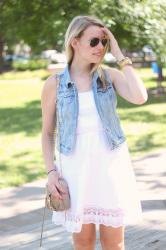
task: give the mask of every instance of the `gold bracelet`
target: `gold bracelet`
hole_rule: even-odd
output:
[[[121,67],[125,66],[126,65],[132,65],[132,61],[129,57],[125,57],[121,60],[116,62],[118,63],[117,64]]]

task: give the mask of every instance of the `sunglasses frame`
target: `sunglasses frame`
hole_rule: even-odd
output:
[[[108,43],[109,39],[107,38],[99,39],[98,37],[94,37],[88,40],[90,43],[90,47],[94,48],[95,47],[99,44],[100,41],[102,45],[104,48],[105,48]],[[97,42],[93,47],[91,43],[95,38],[97,41]],[[106,43],[103,43],[103,41],[106,41]]]

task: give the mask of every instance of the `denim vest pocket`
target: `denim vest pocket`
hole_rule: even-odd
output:
[[[111,84],[110,85],[109,84],[105,90],[103,90],[100,86],[97,90],[97,93],[99,97],[102,101],[103,105],[105,103],[106,105],[110,104],[110,100],[111,100],[116,103],[116,97],[114,93],[113,92],[113,88]]]

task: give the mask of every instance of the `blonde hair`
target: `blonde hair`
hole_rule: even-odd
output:
[[[65,45],[65,51],[68,65],[69,64],[71,64],[74,55],[74,51],[71,45],[71,42],[73,38],[77,37],[81,37],[85,29],[93,25],[101,27],[103,27],[105,26],[103,22],[97,18],[93,16],[77,16],[73,18],[68,27],[65,36],[65,42],[64,47]],[[103,59],[103,58],[109,47],[109,42],[105,47],[103,56],[98,64],[93,64],[93,65],[90,73],[92,74],[96,69],[98,73],[102,83],[102,87],[105,88],[106,88],[106,81],[103,69],[102,68],[100,65]]]

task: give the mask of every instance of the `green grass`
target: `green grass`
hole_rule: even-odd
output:
[[[26,78],[24,74],[24,79],[32,79],[28,81],[21,80],[17,81],[0,81],[0,142],[0,153],[1,157],[0,168],[0,187],[17,186],[26,182],[29,182],[44,177],[46,177],[41,150],[41,116],[40,99],[41,91],[44,81],[33,81],[32,78],[38,75],[39,79],[48,74],[46,71],[40,75],[39,71],[33,71],[31,75],[29,72]],[[145,154],[165,147],[166,135],[166,127],[165,123],[166,119],[166,97],[157,97],[149,96],[148,101],[143,105],[136,105],[129,103],[118,96],[118,110],[121,120],[122,126],[124,130],[132,157],[141,156]],[[143,79],[147,88],[154,88],[156,85],[156,81],[151,69],[142,69],[137,70]],[[22,71],[18,77],[20,80],[23,72]],[[166,81],[162,84],[166,87]],[[11,78],[12,79],[12,73],[10,73]]]
[[[130,151],[132,156],[140,156],[151,151],[165,147],[166,137],[166,123],[165,125],[166,117],[166,106],[165,99],[166,97],[154,98],[150,96],[146,104],[139,106],[133,105],[125,107],[123,100],[119,100],[119,114],[121,118],[123,127],[126,135]]]
[[[120,97],[118,95],[118,112],[121,119],[122,126],[124,130],[127,140],[131,156],[136,157],[141,156],[147,153],[149,153],[155,150],[159,150],[165,148],[166,142],[166,96],[155,97],[150,94],[148,100],[145,104],[141,105],[136,105],[129,103]],[[136,70],[144,82],[147,89],[155,89],[157,85],[156,81],[156,77],[150,68],[142,68]],[[162,82],[162,86],[166,87],[166,81]],[[162,72],[166,75],[166,69]]]
[[[21,80],[19,79],[23,80],[31,78],[47,79],[45,78],[47,78],[49,74],[47,70],[42,69],[31,71],[30,70],[20,71],[13,71],[15,70],[1,74],[0,75],[0,80]]]
[[[0,168],[0,187],[17,186],[23,183],[32,181],[45,176],[45,171],[42,158],[41,151],[41,116],[40,99],[42,84],[41,82],[36,83],[30,82],[28,83],[1,83],[0,86],[1,89],[0,94],[1,109],[0,110],[0,135],[1,139],[0,150],[1,159]]]

